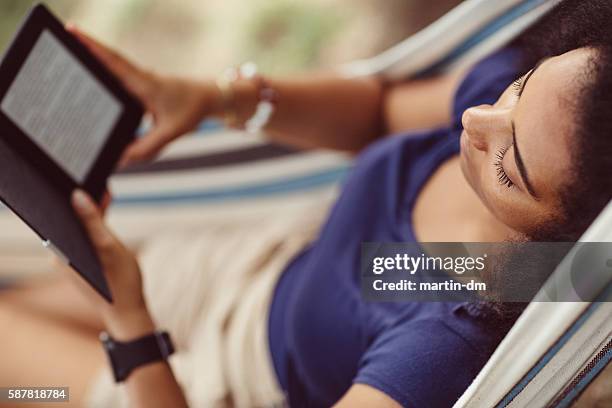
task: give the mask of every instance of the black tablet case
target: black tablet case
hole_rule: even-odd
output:
[[[51,182],[48,175],[32,164],[33,158],[26,157],[27,153],[17,149],[6,142],[7,138],[21,137],[6,129],[0,129],[0,200],[25,222],[41,239],[43,245],[48,247],[73,268],[97,291],[108,301],[112,303],[112,296],[106,281],[101,264],[89,237],[73,209],[70,200],[70,191]],[[50,20],[55,19],[43,5],[40,4],[32,8],[26,20],[35,12],[47,15]],[[56,27],[62,27],[58,21],[51,21]],[[6,53],[1,59],[6,59]]]
[[[106,299],[111,302],[112,297],[103,274],[102,268],[89,237],[81,224],[70,203],[70,198],[57,188],[36,168],[4,141],[5,135],[0,135],[0,199],[41,237],[43,242],[48,241],[50,248],[59,251],[58,255],[65,260],[70,259],[70,265]]]

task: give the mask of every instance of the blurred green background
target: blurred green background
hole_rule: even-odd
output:
[[[32,4],[39,3],[35,1],[13,0],[0,0],[0,48],[3,50],[15,31],[24,15],[31,6]],[[63,0],[53,0],[45,2],[61,15],[65,15],[70,9],[69,1]]]
[[[45,0],[46,4],[64,21],[71,21],[140,63],[160,71],[191,75],[214,75],[225,67],[249,60],[257,62],[263,71],[269,73],[285,73],[316,67],[326,68],[347,61],[372,55],[397,42],[432,21],[460,0],[185,0]],[[26,12],[36,0],[0,0],[0,49],[4,49]]]

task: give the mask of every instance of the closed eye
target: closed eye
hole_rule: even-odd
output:
[[[520,97],[522,91],[522,87],[524,76],[522,76],[514,81],[511,86],[514,94],[518,97]]]
[[[508,188],[512,188],[514,186],[514,182],[510,178],[506,172],[503,166],[503,160],[506,154],[510,148],[510,146],[506,147],[502,147],[495,155],[495,160],[493,164],[495,168],[496,174],[499,184]]]

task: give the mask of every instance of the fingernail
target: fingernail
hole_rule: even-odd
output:
[[[74,205],[78,207],[81,210],[87,211],[89,209],[90,205],[87,195],[81,190],[75,190],[73,194],[72,198]]]

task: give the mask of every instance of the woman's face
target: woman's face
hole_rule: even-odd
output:
[[[464,130],[461,137],[461,162],[463,172],[469,183],[492,213],[502,222],[517,232],[526,233],[543,224],[555,220],[559,215],[560,193],[566,184],[572,180],[571,151],[576,106],[573,102],[577,97],[588,61],[593,56],[594,50],[582,48],[543,61],[524,76],[509,86],[494,105],[484,105],[471,108],[465,111],[462,119]]]

